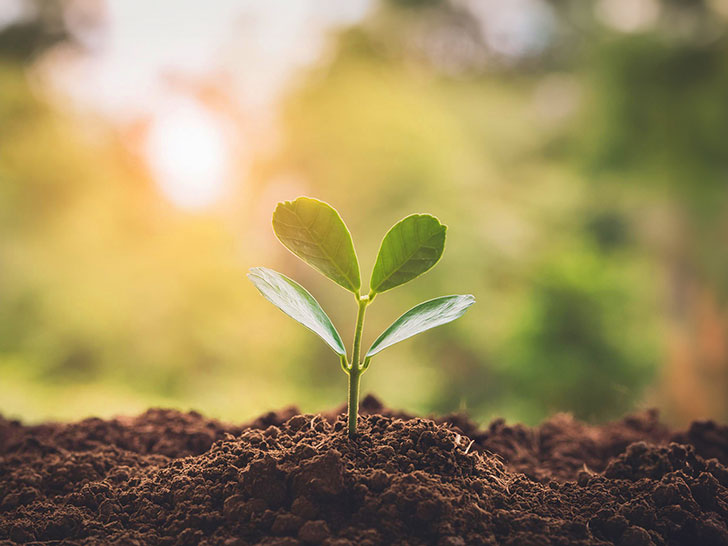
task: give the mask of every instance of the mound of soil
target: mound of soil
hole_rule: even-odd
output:
[[[78,423],[29,426],[0,418],[0,544],[253,545],[333,545],[426,544],[449,546],[472,544],[509,544],[728,545],[728,429],[711,422],[694,423],[687,431],[675,432],[660,424],[653,411],[601,426],[589,426],[561,414],[533,428],[496,421],[482,430],[461,414],[425,420],[389,410],[371,397],[364,400],[360,436],[353,442],[346,437],[345,418],[336,411],[322,415],[301,415],[293,408],[267,414],[242,427],[168,410],[151,410],[133,419],[88,419]]]

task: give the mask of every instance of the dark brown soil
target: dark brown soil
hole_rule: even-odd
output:
[[[227,425],[195,414],[153,409],[134,419],[91,419],[72,424],[23,425],[0,418],[0,545],[23,543],[40,544],[239,545],[256,544],[301,545],[433,544],[437,545],[506,544],[728,545],[728,428],[709,422],[694,423],[686,432],[674,432],[661,424],[653,411],[601,426],[589,426],[561,414],[533,428],[496,421],[483,430],[460,414],[425,420],[388,410],[370,397],[362,403],[361,435],[355,442],[346,439],[344,418],[337,413],[301,416],[294,408],[267,414],[244,426]]]

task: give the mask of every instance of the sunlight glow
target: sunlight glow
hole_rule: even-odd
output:
[[[177,205],[187,209],[199,209],[213,204],[221,198],[227,188],[229,180],[231,155],[224,125],[217,117],[200,105],[189,99],[174,100],[163,112],[155,116],[145,142],[145,154],[154,175],[164,195]]]

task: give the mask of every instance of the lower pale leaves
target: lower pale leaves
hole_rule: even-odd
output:
[[[427,330],[453,321],[462,316],[465,312],[475,301],[474,295],[452,295],[439,297],[419,304],[402,315],[376,339],[364,357],[369,358],[388,347]]]
[[[313,331],[327,343],[338,355],[346,357],[346,351],[340,335],[328,317],[314,297],[304,288],[299,284],[282,274],[270,269],[262,267],[255,267],[250,270],[248,277],[265,298],[289,316]]]

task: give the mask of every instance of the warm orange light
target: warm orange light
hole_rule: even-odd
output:
[[[181,208],[198,209],[214,204],[223,196],[228,186],[230,166],[230,150],[224,126],[216,116],[191,99],[176,99],[154,118],[145,143],[145,154],[155,177],[164,195]]]

